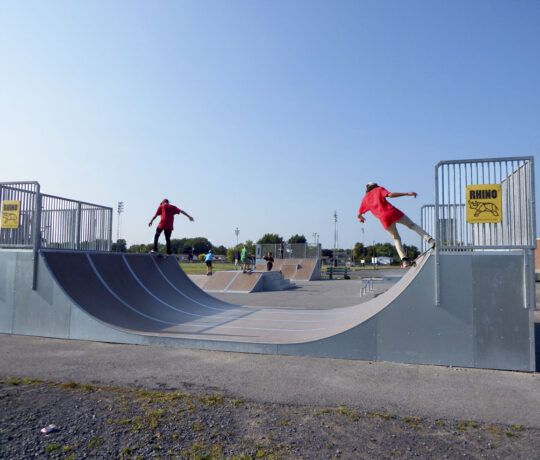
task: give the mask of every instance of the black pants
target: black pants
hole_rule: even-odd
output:
[[[158,252],[158,239],[162,232],[164,232],[166,241],[167,253],[167,254],[171,254],[172,253],[171,246],[171,242],[170,238],[172,233],[172,230],[164,230],[160,228],[157,228],[156,231],[154,239],[154,251]]]

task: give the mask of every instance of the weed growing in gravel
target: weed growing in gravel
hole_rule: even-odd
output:
[[[395,414],[391,413],[382,413],[369,411],[365,413],[370,416],[377,417],[387,420],[393,419],[396,417]]]
[[[204,398],[200,398],[201,402],[203,403],[205,407],[214,407],[223,403],[224,398],[223,395],[212,395]]]
[[[361,414],[348,408],[344,406],[340,406],[336,408],[336,412],[340,414],[344,415],[354,420],[358,420],[362,418]]]
[[[45,446],[45,451],[48,452],[59,450],[61,449],[61,445],[59,444],[52,444]]]
[[[103,443],[103,437],[101,436],[96,436],[98,437],[94,437],[90,438],[89,443],[89,448],[93,449],[94,448],[101,446]]]

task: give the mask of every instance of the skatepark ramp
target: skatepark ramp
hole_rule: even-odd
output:
[[[240,293],[244,293],[264,291],[276,291],[289,289],[293,286],[289,279],[284,278],[280,272],[276,271],[254,271],[250,273],[244,273],[238,270],[236,271],[215,271],[212,276],[198,275],[191,277],[196,285],[207,292],[214,293],[219,292]]]
[[[536,245],[533,157],[439,162],[435,168],[435,204],[428,209],[436,246],[425,253],[390,290],[366,302],[340,308],[280,308],[230,304],[214,298],[191,281],[174,258],[98,251],[102,243],[110,244],[110,209],[79,202],[44,206],[38,184],[0,184],[2,204],[2,228],[0,236],[0,332],[60,338],[241,352],[283,354],[529,371],[535,371],[534,309],[535,305],[534,261],[532,252]],[[280,268],[294,278],[304,264],[286,258]],[[97,225],[84,226],[85,219]],[[50,225],[46,238],[43,230]]]
[[[321,275],[320,266],[320,259],[275,259],[272,269],[272,272],[281,272],[285,278],[295,281],[310,281],[320,279]],[[260,263],[256,265],[256,269],[262,271],[267,270],[266,263]]]
[[[31,250],[0,250],[0,332],[60,338],[256,353],[284,354],[532,371],[535,367],[532,310],[524,307],[525,293],[515,287],[521,285],[524,274],[522,257],[509,253],[474,255],[465,253],[439,256],[442,273],[454,273],[450,281],[441,284],[441,306],[434,306],[435,286],[434,256],[427,254],[389,290],[370,301],[349,307],[328,309],[268,308],[234,305],[218,300],[197,287],[182,270],[175,259],[136,254],[43,250],[39,254],[36,290],[32,289],[33,254]]]

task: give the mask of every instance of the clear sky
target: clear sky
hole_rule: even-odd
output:
[[[540,1],[439,1],[285,0],[263,1],[20,1],[0,0],[0,181],[39,180],[43,192],[113,207],[124,200],[121,235],[130,244],[151,242],[155,230],[147,225],[161,199],[166,197],[195,217],[194,223],[177,216],[173,238],[205,236],[215,245],[231,246],[237,241],[233,229],[240,228],[239,240],[257,240],[265,233],[277,233],[285,238],[302,233],[311,241],[317,232],[324,247],[333,247],[334,227],[333,213],[337,210],[340,247],[352,247],[355,242],[392,242],[370,213],[363,234],[356,215],[367,182],[375,181],[394,192],[417,191],[419,198],[402,197],[392,202],[417,222],[421,206],[434,201],[434,165],[442,160],[535,155],[540,151]],[[419,245],[419,238],[405,227],[401,232],[405,243]],[[537,159],[535,175],[540,178]]]

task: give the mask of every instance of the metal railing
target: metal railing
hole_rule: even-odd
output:
[[[509,157],[509,158],[445,161],[438,163],[435,167],[435,205],[422,207],[422,226],[429,233],[435,235],[436,304],[440,306],[440,266],[439,255],[441,251],[450,252],[498,250],[522,250],[524,259],[524,269],[528,270],[532,256],[532,251],[536,246],[535,192],[534,177],[534,157]]]
[[[488,159],[440,162],[436,167],[435,182],[435,205],[432,209],[424,207],[422,216],[426,231],[433,225],[438,247],[447,250],[480,249],[533,249],[535,245],[534,170],[533,157],[520,157],[514,158]],[[496,186],[497,193],[493,193],[498,199],[501,206],[490,203],[490,194],[472,190],[476,186]],[[468,220],[469,213],[494,217],[493,222],[474,223]],[[433,210],[431,218],[424,216]]]
[[[112,244],[112,208],[102,206],[40,193],[40,184],[35,182],[0,183],[0,202],[11,201],[16,202],[20,210],[18,226],[14,228],[0,228],[0,248],[6,248],[55,248],[75,250],[95,250],[110,251]]]
[[[283,258],[284,259],[318,259],[321,254],[321,248],[320,244],[314,245],[316,244],[305,243],[291,244],[287,243],[280,249],[280,244],[256,244],[256,254],[258,259],[260,259],[270,251],[275,259]]]

